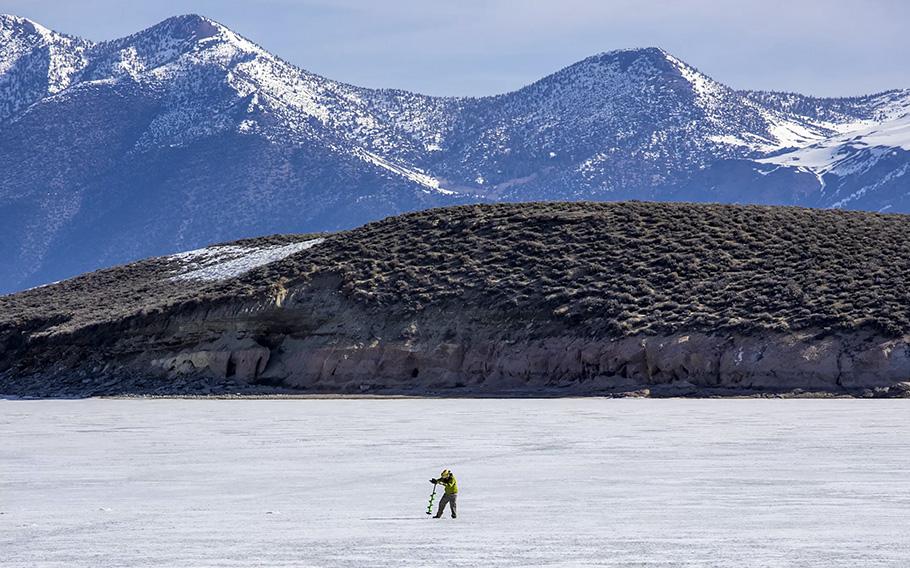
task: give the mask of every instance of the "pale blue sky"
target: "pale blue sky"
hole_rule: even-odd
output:
[[[401,88],[438,95],[482,95],[512,90],[594,53],[627,47],[660,46],[731,87],[788,90],[820,95],[852,95],[910,86],[910,32],[910,1],[902,0],[523,0],[0,0],[0,11],[28,17],[55,30],[96,40],[128,35],[174,14],[198,13],[217,20],[296,65],[332,78],[364,86]]]

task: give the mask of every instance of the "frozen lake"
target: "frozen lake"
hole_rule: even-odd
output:
[[[898,400],[144,400],[0,401],[0,565],[6,567],[193,566],[467,566],[906,567],[910,565],[910,402]],[[432,478],[447,466],[459,481],[459,519],[429,519],[425,514]]]

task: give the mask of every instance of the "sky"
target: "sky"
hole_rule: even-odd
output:
[[[735,88],[792,91],[821,96],[847,96],[910,87],[910,32],[910,0],[321,0],[0,0],[0,12],[27,17],[51,29],[97,41],[128,35],[176,14],[197,13],[218,21],[295,65],[337,80],[368,87],[392,87],[436,95],[489,95],[513,90],[595,53],[623,48],[654,46],[663,48],[721,82]]]

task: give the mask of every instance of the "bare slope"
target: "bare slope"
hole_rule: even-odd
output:
[[[162,392],[233,389],[259,383],[333,392],[368,389],[433,390],[456,388],[456,392],[540,392],[557,386],[586,391],[646,388],[650,385],[680,385],[682,390],[725,388],[730,392],[803,389],[858,393],[867,388],[888,388],[910,377],[908,291],[910,280],[910,218],[904,216],[792,208],[634,203],[547,203],[453,207],[394,217],[343,233],[256,239],[115,268],[0,299],[1,392]],[[250,257],[273,261],[256,268]]]

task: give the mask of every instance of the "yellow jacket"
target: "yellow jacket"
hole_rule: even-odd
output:
[[[453,474],[447,478],[443,479],[437,479],[436,483],[444,486],[444,492],[447,494],[458,494],[457,482]]]

